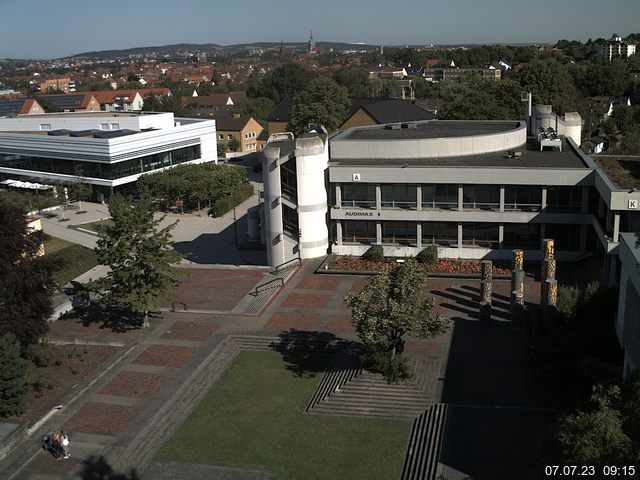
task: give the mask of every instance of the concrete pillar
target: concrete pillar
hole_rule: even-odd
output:
[[[613,216],[613,236],[612,241],[616,243],[619,242],[620,226],[620,214],[619,212],[615,212]]]
[[[341,195],[341,185],[336,183],[335,188],[335,203],[334,208],[341,208],[341,202],[342,204]]]
[[[421,249],[422,247],[422,224],[419,222],[417,222],[416,227],[416,233],[417,247]]]
[[[482,301],[479,306],[479,317],[480,321],[485,322],[487,322],[491,320],[491,311],[492,309],[491,304],[486,302]]]
[[[420,211],[422,210],[422,187],[421,185],[417,185],[416,192],[416,200],[417,210]]]
[[[336,225],[336,237],[338,237],[334,240],[337,242],[337,245],[342,246],[342,236],[343,238],[342,229],[342,222],[337,220]]]
[[[458,188],[458,211],[462,211],[463,209],[464,188],[463,186],[464,185],[459,185]]]
[[[505,186],[503,185],[500,186],[500,191],[499,210],[500,212],[504,212],[505,210]]]
[[[376,244],[381,244],[382,242],[382,227],[380,222],[376,222]]]
[[[500,223],[498,231],[498,237],[499,247],[501,250],[503,246],[504,236],[504,225]]]
[[[381,187],[380,185],[376,185],[376,209],[379,210],[381,209]]]
[[[514,249],[513,251],[512,249],[512,260],[511,269],[514,270],[523,270],[524,254],[523,250],[518,249]]]
[[[462,224],[458,224],[458,248],[461,249],[463,245],[463,228]],[[459,256],[461,256],[460,253]]]
[[[546,186],[543,186],[542,188],[541,201],[541,212],[544,212],[547,206],[547,190]]]
[[[511,297],[511,301],[512,307],[517,304],[524,304],[524,282],[525,274],[524,270],[512,270],[511,283],[511,291],[512,293]],[[521,294],[521,303],[519,298],[515,293]]]

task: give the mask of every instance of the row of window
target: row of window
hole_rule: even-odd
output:
[[[541,237],[541,224],[504,224],[502,244],[499,239],[499,225],[494,223],[462,223],[462,245],[492,248],[512,248],[535,249],[539,248]],[[458,224],[443,222],[422,222],[421,227],[421,241],[423,245],[434,244],[444,246],[458,246]],[[381,221],[381,244],[398,244],[413,245],[417,244],[417,222]],[[357,243],[372,244],[377,242],[377,222],[371,221],[342,221],[342,244]],[[556,240],[556,248],[562,250],[579,250],[580,225],[546,224],[545,229],[545,236]],[[333,239],[337,239],[334,223]]]
[[[507,185],[505,189],[504,210],[540,211],[542,203],[542,188],[538,186],[529,186]],[[429,184],[421,186],[421,208],[457,209],[459,200],[459,186],[451,184]],[[475,209],[498,210],[500,206],[500,187],[492,185],[464,185],[462,189],[462,203],[464,209]],[[380,204],[383,208],[417,208],[417,184],[381,184],[380,189],[381,193]],[[582,187],[575,187],[552,186],[547,188],[546,211],[581,212]],[[346,184],[341,186],[341,207],[352,207],[375,208],[377,203],[376,193],[377,184]]]
[[[51,158],[0,153],[0,166],[4,167],[48,173],[71,175],[77,175],[80,169],[83,177],[106,179],[111,180],[148,172],[193,160],[199,159],[201,154],[200,145],[195,145],[115,163],[103,163]]]

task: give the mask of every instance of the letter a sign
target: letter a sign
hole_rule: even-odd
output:
[[[352,176],[352,181],[355,182],[359,182],[361,181],[361,177],[360,173],[353,173]]]

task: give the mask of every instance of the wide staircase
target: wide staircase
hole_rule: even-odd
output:
[[[437,401],[437,388],[441,365],[440,361],[428,359],[413,359],[413,365],[416,374],[414,380],[400,384],[390,384],[380,375],[361,370],[353,356],[344,353],[336,357],[338,363],[328,368],[307,409],[308,413],[387,418],[414,418],[418,416]]]
[[[439,403],[428,408],[414,420],[401,480],[432,480],[436,478],[439,460],[442,447],[444,431],[447,419],[448,410],[446,404]]]

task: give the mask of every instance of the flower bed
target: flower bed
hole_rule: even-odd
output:
[[[329,269],[353,272],[356,271],[377,271],[384,267],[392,267],[400,265],[395,259],[387,259],[383,262],[379,262],[362,259],[361,257],[347,255],[333,258],[329,263]],[[479,275],[481,271],[481,261],[477,260],[470,260],[450,259],[447,258],[438,260],[435,264],[420,264],[421,268],[428,273],[463,274]],[[493,262],[493,275],[509,274],[508,262]]]

